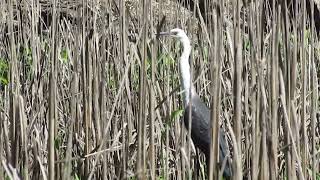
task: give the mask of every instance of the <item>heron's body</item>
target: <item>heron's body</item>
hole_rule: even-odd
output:
[[[191,135],[194,145],[200,149],[206,156],[207,166],[209,165],[210,157],[210,145],[211,141],[210,130],[211,125],[210,124],[211,120],[210,111],[208,107],[202,102],[198,95],[193,95],[191,99],[191,109],[190,107],[190,103],[185,107],[184,122],[187,130],[189,126],[190,109],[191,111],[191,116],[192,120],[191,129]],[[220,130],[219,135],[219,164],[221,165],[227,155],[228,149],[227,145],[225,140],[223,131]],[[229,160],[227,159],[227,163],[223,173],[224,177],[231,177],[231,166]]]
[[[190,121],[189,119],[190,115],[189,114],[191,109],[191,137],[195,146],[199,148],[206,156],[207,166],[210,159],[210,147],[211,139],[210,132],[211,122],[210,111],[208,107],[202,102],[200,98],[197,94],[191,82],[191,75],[190,71],[189,58],[191,51],[191,47],[189,39],[183,30],[179,29],[174,29],[167,33],[162,33],[160,34],[169,35],[178,38],[182,43],[183,47],[183,51],[180,60],[180,72],[182,88],[184,92],[184,101],[185,107],[184,122],[187,129]],[[227,163],[223,173],[224,177],[230,177],[232,173],[231,168],[230,162],[228,157],[226,157],[228,149],[224,136],[224,132],[220,130],[219,133],[219,165],[223,162],[225,158],[227,158]],[[191,103],[191,108],[189,107]]]

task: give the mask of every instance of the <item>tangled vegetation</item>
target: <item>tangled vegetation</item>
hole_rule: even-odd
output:
[[[6,0],[0,2],[0,66],[0,179],[200,179],[208,179],[208,171],[203,154],[195,149],[181,121],[184,109],[181,98],[178,59],[181,52],[179,43],[170,39],[156,37],[156,33],[178,27],[184,29],[192,40],[192,53],[191,58],[193,81],[199,95],[215,113],[213,120],[219,121],[221,129],[226,132],[233,166],[234,179],[320,179],[320,165],[319,79],[319,31],[316,27],[318,19],[310,18],[305,4],[311,0],[293,1],[295,5],[286,2],[261,0],[253,1],[203,0],[201,6],[185,1],[165,0],[161,1],[141,0],[85,0],[81,1],[65,0]],[[311,3],[309,12],[319,9]]]

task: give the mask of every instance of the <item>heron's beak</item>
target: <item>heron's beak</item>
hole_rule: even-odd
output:
[[[160,32],[156,34],[157,37],[162,36],[170,36],[172,34],[169,32]]]
[[[156,34],[156,38],[159,38],[161,36],[169,36],[172,34],[169,32],[160,32]]]
[[[161,32],[157,35],[171,35],[171,33],[169,32]]]

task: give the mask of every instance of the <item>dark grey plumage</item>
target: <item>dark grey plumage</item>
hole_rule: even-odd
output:
[[[207,167],[209,167],[210,155],[210,141],[211,143],[210,128],[211,118],[209,109],[201,100],[198,95],[193,95],[191,99],[191,112],[192,120],[191,131],[191,135],[194,145],[200,149],[204,153],[206,157]],[[219,135],[219,163],[221,166],[228,152],[228,148],[226,144],[224,131],[220,130]],[[231,177],[232,173],[231,168],[231,164],[228,156],[227,162],[223,174],[224,177]],[[185,107],[184,122],[187,130],[189,126],[189,117],[190,103]]]

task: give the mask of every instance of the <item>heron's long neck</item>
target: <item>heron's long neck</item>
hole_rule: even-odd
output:
[[[180,63],[181,79],[182,83],[182,87],[184,91],[184,102],[186,106],[189,102],[190,92],[192,97],[193,91],[193,89],[191,81],[191,76],[190,69],[189,58],[191,51],[191,47],[190,42],[187,38],[187,40],[183,40],[182,43],[184,47],[183,48],[183,52],[181,56]]]

